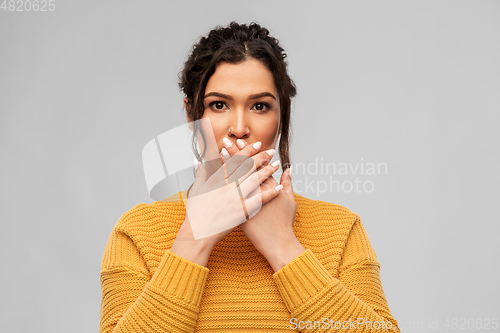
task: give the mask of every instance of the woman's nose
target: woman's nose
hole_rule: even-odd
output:
[[[235,138],[239,138],[248,137],[250,130],[248,127],[244,128],[237,127],[231,127],[230,126],[228,135],[235,137]]]
[[[248,137],[248,136],[250,132],[250,125],[246,118],[243,114],[239,113],[233,117],[230,123],[228,132],[229,131],[231,132],[227,133],[236,138]]]

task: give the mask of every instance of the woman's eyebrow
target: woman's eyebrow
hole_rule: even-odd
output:
[[[213,92],[209,92],[211,93],[207,93],[204,97],[204,99],[211,96],[215,96],[223,98],[230,100],[233,100],[233,97],[229,95],[221,94],[223,93]],[[255,99],[256,99],[267,96],[272,98],[276,100],[276,97],[272,94],[268,92],[257,93],[259,94],[250,95],[249,98],[250,100]]]

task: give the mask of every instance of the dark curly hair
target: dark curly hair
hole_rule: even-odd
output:
[[[281,135],[279,143],[279,152],[283,172],[290,166],[289,145],[291,133],[290,115],[291,111],[291,100],[296,94],[296,86],[287,73],[287,64],[285,60],[287,56],[277,39],[269,35],[269,31],[255,22],[248,24],[239,24],[233,21],[226,27],[218,26],[209,32],[207,36],[201,37],[198,42],[194,45],[182,70],[179,74],[179,86],[187,99],[186,110],[189,120],[193,121],[201,119],[204,113],[204,107],[203,98],[208,80],[215,71],[217,64],[224,62],[237,64],[251,57],[258,60],[268,68],[274,77],[274,82],[278,92],[280,104],[281,119],[279,131]],[[197,159],[201,159],[196,149],[195,140],[198,129],[194,128],[193,133],[192,147]]]

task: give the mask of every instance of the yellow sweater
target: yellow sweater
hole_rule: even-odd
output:
[[[275,273],[265,258],[258,252],[239,227],[234,230],[215,246],[206,269],[169,251],[185,218],[186,190],[168,199],[147,204],[139,204],[121,216],[110,235],[103,256],[100,278],[102,293],[99,332],[320,332],[335,331],[358,332],[400,332],[396,321],[391,315],[380,281],[380,265],[358,215],[339,205],[310,199],[294,193],[298,207],[293,228],[296,236],[306,251]]]

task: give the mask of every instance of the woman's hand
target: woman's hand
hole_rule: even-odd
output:
[[[267,152],[259,152],[260,146],[249,145],[224,162],[213,175],[208,175],[206,167],[199,162],[195,180],[189,192],[186,210],[186,217],[174,241],[171,251],[187,259],[203,266],[207,264],[210,255],[215,245],[240,224],[246,220],[247,213],[245,209],[250,213],[271,200],[278,194],[273,188],[262,192],[258,195],[248,196],[252,193],[256,194],[256,190],[260,190],[260,184],[276,171],[278,167],[268,166],[260,167],[271,158]]]
[[[271,174],[260,186],[261,192],[274,191],[279,192],[274,198],[262,206],[259,211],[246,222],[240,225],[242,230],[255,247],[268,261],[275,272],[280,269],[306,250],[297,239],[293,231],[293,225],[297,208],[297,204],[295,200],[291,179],[291,169],[288,169],[282,174],[279,185]],[[226,148],[231,155],[240,153],[240,149],[234,145]],[[245,142],[240,140],[236,142],[244,151],[249,145],[245,146]],[[279,186],[277,190],[275,188]]]

